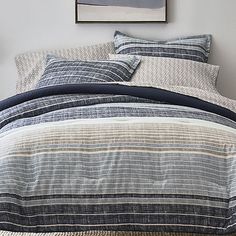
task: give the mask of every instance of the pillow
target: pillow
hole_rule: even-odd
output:
[[[24,53],[16,56],[15,60],[18,72],[18,77],[16,89],[16,92],[19,93],[27,91],[33,89],[41,77],[43,73],[45,66],[45,62],[47,54],[52,54],[61,57],[74,60],[78,59],[85,60],[103,60],[108,59],[108,53],[115,53],[114,46],[113,42],[110,42],[102,44],[80,47],[68,49],[48,50],[44,50]]]
[[[167,86],[180,86],[198,88],[203,90],[212,91],[216,92],[216,81],[219,71],[219,66],[212,65],[204,63],[187,60],[171,58],[151,57],[139,56],[141,60],[140,65],[133,76],[131,83],[135,85],[146,86],[160,87]],[[127,58],[128,55],[120,55],[117,54],[108,56],[114,60],[120,59]]]
[[[211,41],[211,35],[202,35],[189,37],[185,37],[171,40],[163,41],[150,41],[131,37],[124,34],[118,31],[116,31],[114,36],[114,40],[115,48],[117,54],[128,54],[145,56],[160,57],[165,57],[174,58],[185,59],[202,62],[207,62],[210,51]]]
[[[115,82],[119,81],[122,82],[126,81],[130,81],[132,76],[140,61],[136,56],[132,56],[120,59],[114,60],[93,61],[71,60],[61,59],[54,56],[47,56],[45,71],[35,88],[40,88],[49,86],[67,84],[90,83],[111,82]]]

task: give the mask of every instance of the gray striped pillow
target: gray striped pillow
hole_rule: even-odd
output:
[[[46,67],[44,72],[41,78],[37,84],[35,88],[40,88],[50,86],[66,84],[90,83],[111,82],[121,82],[130,81],[135,70],[140,63],[140,59],[135,56],[114,60],[89,61],[75,60],[69,60],[58,58],[52,55],[48,55],[46,61]]]
[[[210,51],[211,41],[212,38],[211,35],[202,35],[189,37],[185,37],[171,40],[163,41],[150,41],[131,37],[124,34],[118,31],[116,31],[114,36],[114,40],[115,48],[117,54],[126,54],[146,56],[159,57],[164,57],[184,59],[196,61],[201,62],[207,62]]]

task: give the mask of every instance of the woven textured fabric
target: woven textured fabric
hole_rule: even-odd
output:
[[[154,57],[140,56],[141,60],[140,66],[134,75],[131,82],[136,85],[143,86],[151,86],[155,87],[164,86],[180,86],[197,88],[209,91],[216,91],[215,85],[219,70],[219,66],[211,65],[204,63],[197,62],[189,60],[176,59],[172,58],[166,58]],[[129,57],[130,55],[111,54],[108,56],[112,59],[120,59]]]
[[[190,107],[134,100],[136,97],[90,94],[76,95],[68,95],[40,97],[29,100],[0,112],[0,194],[1,198],[0,207],[1,214],[0,229],[17,232],[42,233],[65,232],[116,231],[133,231],[126,235],[135,235],[134,230],[148,236],[148,232],[178,232],[204,233],[215,235],[227,235],[227,233],[236,232],[235,203],[236,191],[233,184],[236,179],[235,159],[236,155],[236,122],[217,114]]]
[[[0,236],[214,236],[216,235],[205,234],[185,233],[179,233],[171,232],[173,233],[163,232],[137,232],[121,231],[123,232],[117,231],[98,231],[78,232],[66,232],[46,233],[30,233],[18,232],[0,231]],[[227,235],[230,236],[235,236],[235,234],[230,234],[232,235]]]
[[[210,51],[211,41],[211,35],[203,35],[188,37],[184,37],[176,39],[164,41],[152,41],[135,38],[126,35],[116,30],[114,38],[115,49],[117,54],[127,54],[147,56],[162,57],[176,58],[185,59],[202,62],[207,62]]]
[[[114,45],[111,41],[107,43],[101,44],[67,49],[45,50],[31,52],[20,54],[15,57],[15,60],[18,72],[18,77],[16,87],[16,93],[19,93],[31,90],[33,89],[43,73],[45,66],[45,60],[47,55],[50,54],[56,55],[65,58],[69,59],[94,60],[100,60],[107,59],[109,53],[115,53],[114,49]]]
[[[185,233],[179,233],[171,232],[173,233],[163,232],[137,232],[121,231],[123,232],[117,231],[119,232],[113,231],[98,231],[78,232],[66,232],[46,233],[30,233],[18,232],[0,231],[0,236],[214,236],[216,235],[205,234]],[[235,234],[231,234],[227,236],[235,236]]]
[[[44,73],[35,88],[39,88],[56,85],[70,84],[89,83],[112,82],[119,82],[130,81],[135,70],[140,63],[140,59],[135,56],[127,57],[122,59],[114,60],[87,61],[77,60],[71,60],[61,59],[51,55],[48,55],[46,61],[46,67]]]

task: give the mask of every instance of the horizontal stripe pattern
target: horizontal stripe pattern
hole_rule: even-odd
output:
[[[3,135],[0,140],[0,176],[0,226],[2,230],[9,230],[25,232],[38,232],[104,230],[158,231],[193,232],[215,234],[213,233],[231,232],[235,219],[235,208],[232,204],[235,200],[236,192],[229,182],[234,183],[236,175],[233,166],[235,159],[235,134],[220,129],[195,126],[179,124],[143,123],[141,117],[139,123],[95,124],[80,125],[76,122],[64,122],[58,126],[48,123],[46,128],[37,125],[29,126],[27,130],[21,128],[16,134],[13,129],[8,135]],[[223,158],[216,157],[211,153],[222,152]],[[231,198],[226,186],[231,186]],[[200,153],[193,153],[196,146]],[[230,180],[226,175],[232,171]],[[152,154],[146,151],[152,147]],[[165,107],[154,106],[157,110]],[[131,152],[127,152],[128,147],[132,147]],[[147,104],[147,112],[151,106]],[[90,148],[95,149],[91,154]],[[81,150],[86,151],[83,153],[77,152]]]
[[[120,117],[174,117],[183,118],[183,117],[209,121],[214,122],[234,128],[236,128],[235,122],[221,116],[215,114],[192,108],[164,104],[152,103],[148,105],[149,100],[135,98],[126,96],[98,95],[80,95],[82,96],[74,95],[64,95],[62,96],[52,96],[44,98],[35,99],[33,103],[29,101],[24,103],[24,105],[20,105],[4,110],[0,114],[0,133],[19,127],[48,122],[67,120],[72,120],[80,118],[83,119],[91,118],[95,119],[97,118]],[[142,106],[141,103],[145,103]]]
[[[146,56],[157,57],[161,57],[176,58],[196,61],[201,62],[207,62],[210,51],[211,41],[211,35],[202,35],[189,37],[185,37],[172,40],[162,41],[150,41],[131,37],[120,32],[116,31],[114,36],[114,40],[115,48],[117,54],[126,54]]]
[[[87,83],[89,82],[94,83],[105,82],[130,81],[132,76],[140,61],[137,57],[128,58],[117,60],[90,61],[72,60],[61,59],[52,55],[48,55],[46,61],[46,67],[44,72],[41,78],[35,87],[38,88],[56,85],[69,84]]]
[[[116,235],[123,232],[127,235],[141,232],[145,235],[149,232],[166,232],[166,235],[188,233],[207,233],[213,235],[235,232],[236,210],[236,169],[235,165],[236,149],[236,125],[234,121],[215,114],[188,107],[173,105],[125,96],[95,95],[62,95],[35,99],[0,111],[0,230],[26,233],[35,232],[42,234],[57,232],[91,232],[97,229],[102,235],[105,230],[108,236],[113,230]]]

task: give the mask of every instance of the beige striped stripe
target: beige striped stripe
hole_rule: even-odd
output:
[[[14,141],[14,145],[16,145],[17,141],[22,143],[22,141],[27,142],[50,141],[53,139],[53,143],[61,142],[61,140],[76,140],[77,142],[82,139],[84,143],[88,141],[99,143],[105,141],[107,144],[107,140],[115,142],[119,141],[130,140],[134,142],[133,140],[138,140],[139,142],[143,140],[148,141],[153,141],[157,142],[169,140],[168,141],[176,140],[174,141],[183,140],[187,140],[191,142],[200,141],[205,142],[209,142],[225,144],[236,144],[236,135],[232,137],[228,135],[227,137],[221,134],[207,132],[206,131],[198,130],[198,132],[191,132],[191,129],[188,133],[180,132],[168,132],[168,130],[161,132],[154,133],[151,130],[149,134],[144,132],[133,132],[130,130],[126,130],[126,132],[119,133],[115,131],[109,134],[104,132],[100,129],[100,134],[93,133],[89,134],[87,130],[83,130],[76,128],[72,130],[53,130],[49,129],[45,130],[41,130],[36,134],[33,132],[29,132],[13,137],[7,136],[0,138],[0,142],[6,143],[6,140],[10,140],[9,144]]]
[[[182,122],[177,124],[175,123],[161,123],[163,122],[158,123],[158,118],[157,121],[152,123],[118,123],[102,123],[92,124],[94,123],[89,124],[85,123],[85,124],[81,123],[81,125],[78,119],[78,123],[74,122],[77,120],[58,121],[58,123],[62,123],[62,125],[57,125],[53,126],[53,124],[57,124],[57,122],[51,122],[35,124],[36,128],[38,126],[40,127],[45,125],[46,126],[50,126],[47,128],[52,129],[56,129],[60,127],[69,127],[67,128],[73,130],[74,126],[83,130],[94,133],[98,133],[99,135],[99,130],[103,129],[105,133],[106,132],[110,133],[112,131],[117,131],[115,132],[123,131],[127,131],[125,130],[124,129],[124,125],[125,126],[132,131],[137,131],[143,132],[147,131],[151,131],[155,132],[154,127],[156,127],[161,131],[168,130],[170,131],[174,129],[177,132],[191,131],[196,132],[200,129],[205,131],[209,130],[210,131],[216,132],[217,129],[210,127],[200,126],[202,125],[196,126],[187,126]],[[227,137],[228,132],[229,131],[220,129],[219,131]],[[28,125],[30,126],[24,126],[28,128],[29,128],[35,125]],[[235,134],[231,134],[229,135],[235,136]],[[69,124],[73,121],[74,121],[73,124]],[[145,127],[145,130],[142,129]],[[79,127],[77,126],[80,125]]]
[[[97,125],[94,127],[89,126],[91,127],[79,127],[75,125],[72,127],[68,125],[62,126],[60,131],[60,127],[48,127],[47,126],[48,130],[40,131],[40,134],[45,133],[50,133],[52,131],[59,134],[66,132],[70,133],[71,137],[72,135],[81,136],[74,130],[79,130],[84,137],[91,137],[91,135],[95,136],[108,135],[120,135],[124,134],[145,135],[145,134],[150,135],[158,135],[162,134],[167,135],[172,135],[177,134],[186,135],[193,134],[201,136],[202,134],[206,134],[212,137],[216,138],[220,137],[221,139],[225,138],[228,139],[230,138],[235,139],[235,134],[230,133],[225,131],[208,128],[203,127],[203,128],[197,127],[199,128],[193,127],[187,127],[183,125],[178,125],[174,126],[171,124],[165,128],[163,124],[153,124],[149,126],[146,124],[141,126],[139,125],[133,126],[125,124],[121,126],[107,126]],[[183,128],[179,130],[179,126],[183,126]]]
[[[206,132],[219,134],[220,133],[226,137],[230,136],[235,137],[235,134],[231,133],[228,132],[221,129],[218,130],[214,128],[206,127],[202,127],[199,125],[198,127],[194,126],[187,126],[182,123],[178,124],[169,123],[169,124],[164,123],[160,123],[160,125],[157,121],[157,123],[140,123],[132,124],[128,123],[124,123],[104,124],[83,124],[79,126],[81,127],[76,126],[76,124],[71,125],[69,124],[65,124],[64,126],[71,130],[73,130],[75,126],[80,129],[86,131],[89,135],[92,134],[100,134],[100,130],[102,130],[107,134],[114,132],[118,132],[117,133],[126,131],[125,127],[132,132],[142,132],[151,131],[155,133],[153,134],[157,133],[155,129],[153,128],[157,128],[159,132],[163,131],[163,132],[167,130],[171,133],[171,131],[182,132],[187,132],[185,133],[192,132],[199,132],[199,130]],[[58,126],[53,127],[52,125],[52,127],[48,127],[49,129],[58,128]]]
[[[197,144],[198,142],[206,144],[207,143],[211,143],[219,146],[220,141],[222,145],[236,143],[236,141],[231,139],[228,137],[226,138],[219,134],[219,136],[209,135],[205,135],[199,132],[197,133],[186,134],[182,133],[178,134],[171,134],[167,132],[165,133],[158,133],[158,135],[152,134],[140,134],[135,132],[131,133],[127,130],[125,135],[114,134],[114,133],[109,136],[103,132],[97,136],[94,133],[90,136],[84,133],[80,133],[79,130],[75,133],[75,129],[73,133],[56,132],[52,134],[51,132],[41,132],[40,134],[34,135],[30,134],[30,136],[22,137],[19,141],[19,145],[22,146],[22,141],[26,142],[28,146],[29,145],[35,142],[38,144],[50,142],[53,142],[53,144],[61,144],[61,142],[65,142],[76,140],[77,143],[81,138],[84,143],[88,141],[93,142],[100,144],[104,142],[107,143],[107,140],[109,140],[109,143],[121,141],[119,142],[127,142],[130,138],[133,144],[136,140],[139,142],[149,141],[149,142],[153,141],[155,143],[164,143],[167,141],[171,142],[174,138],[174,143],[178,144],[180,140],[184,141],[188,140],[188,143],[192,144]],[[17,146],[17,140],[14,140],[14,146]]]
[[[141,144],[139,146],[143,144],[148,145],[183,145],[187,143],[189,145],[199,145],[215,147],[220,148],[225,148],[225,145],[233,145],[233,143],[231,142],[222,141],[221,143],[217,143],[213,138],[213,140],[205,138],[197,138],[193,139],[180,137],[176,140],[164,138],[163,139],[153,138],[148,138],[140,136],[133,137],[132,140],[122,138],[112,137],[106,137],[106,139],[97,139],[93,138],[89,139],[82,139],[81,141],[75,138],[66,137],[58,136],[50,137],[38,140],[35,139],[21,140],[21,143],[8,144],[7,146],[4,146],[2,150],[8,150],[14,148],[20,148],[23,150],[28,147],[32,147],[32,145],[37,144],[37,147],[45,145],[56,144],[60,146],[68,146],[67,143],[71,145],[107,145],[108,143],[111,145],[122,145],[128,143],[133,146],[137,144]],[[25,143],[25,146],[22,146],[22,141]]]
[[[141,118],[134,118],[130,119],[126,118],[107,119],[91,119],[81,120],[79,119],[75,120],[71,120],[56,122],[43,123],[35,125],[33,125],[33,129],[47,128],[45,127],[55,129],[59,127],[63,128],[67,127],[67,130],[74,129],[74,126],[83,126],[84,128],[88,127],[95,127],[95,129],[103,128],[101,126],[108,126],[112,130],[113,127],[117,128],[118,127],[125,127],[123,126],[130,127],[133,123],[137,127],[141,126],[142,129],[148,127],[148,125],[153,128],[155,124],[157,129],[159,126],[168,125],[169,129],[172,128],[173,123],[174,124],[182,125],[188,129],[191,127],[197,127],[203,131],[204,131],[204,128],[208,130],[209,126],[211,130],[215,130],[215,132],[222,131],[226,133],[231,133],[235,134],[236,130],[227,126],[222,125],[215,123],[210,122],[191,119],[169,118]],[[17,132],[21,132],[22,128],[17,128],[13,131],[7,131],[0,136],[8,135]],[[32,129],[32,126],[27,126],[22,129],[28,130],[28,131]]]
[[[189,139],[190,136],[194,139],[198,139],[198,138],[206,140],[211,140],[215,141],[216,139],[220,139],[225,141],[228,142],[232,142],[236,138],[236,134],[234,137],[224,136],[219,133],[217,136],[215,133],[202,133],[198,130],[197,132],[190,132],[192,131],[186,132],[183,131],[179,132],[170,132],[169,130],[165,130],[162,132],[155,132],[150,130],[148,134],[148,132],[141,132],[137,131],[127,130],[123,132],[116,132],[108,133],[104,132],[101,130],[99,134],[95,132],[88,133],[86,130],[82,130],[78,129],[77,130],[73,130],[73,132],[54,131],[54,133],[49,132],[47,131],[38,133],[38,136],[33,136],[34,137],[29,137],[27,136],[22,138],[26,141],[30,141],[37,140],[39,135],[40,136],[48,134],[47,136],[50,138],[55,138],[57,142],[57,138],[65,138],[69,139],[80,138],[83,134],[83,139],[87,140],[100,139],[102,136],[104,140],[105,140],[113,138],[121,139],[122,138],[134,138],[141,137],[152,140],[157,138],[166,140],[164,139],[175,137],[173,138]],[[45,140],[48,137],[44,137]]]
[[[39,145],[43,144],[47,145],[51,143],[54,144],[59,144],[63,141],[67,143],[74,139],[78,142],[81,138],[83,144],[98,144],[112,140],[117,143],[121,138],[123,142],[131,139],[131,143],[135,142],[136,140],[141,143],[146,143],[150,144],[151,141],[160,143],[161,144],[168,140],[168,144],[178,144],[180,140],[185,142],[187,140],[189,145],[193,144],[196,145],[198,140],[205,148],[200,150],[192,147],[181,148],[175,147],[158,148],[152,147],[143,147],[131,145],[127,147],[113,147],[108,150],[107,148],[68,148],[70,147],[51,149],[44,149],[40,148],[38,154],[61,153],[81,153],[90,154],[94,153],[123,152],[137,152],[137,151],[149,153],[184,153],[207,154],[216,157],[230,157],[236,154],[233,150],[233,146],[235,142],[235,135],[233,135],[228,132],[211,128],[186,126],[181,124],[170,124],[172,125],[147,123],[142,124],[138,123],[134,124],[83,124],[83,126],[76,124],[67,124],[68,122],[60,126],[53,126],[46,129],[40,128],[40,133],[35,133],[33,129],[23,131],[14,139],[10,136],[0,139],[3,144],[8,142],[8,145],[2,145],[2,152],[10,149],[9,155],[2,155],[2,159],[13,155],[20,156],[29,156],[29,154],[35,155],[37,148],[34,147],[34,152],[25,152],[21,147],[23,142],[27,148],[27,146],[35,144]],[[216,147],[222,148],[223,144],[224,146],[223,152],[208,150],[205,142],[212,142],[214,147],[221,142],[222,143]],[[231,152],[229,156],[225,151],[225,145],[227,144]],[[150,135],[146,134],[146,129],[158,131],[150,132]],[[13,152],[17,147],[22,149],[18,152]],[[119,132],[126,135],[119,136]],[[182,126],[186,130],[185,133],[182,129]],[[67,132],[71,136],[67,137]],[[180,126],[182,130],[178,130]],[[136,129],[142,129],[140,130],[136,131]],[[25,138],[21,136],[26,135]],[[67,141],[64,139],[68,137]],[[93,132],[90,135],[89,132]],[[231,135],[233,136],[231,140]]]

